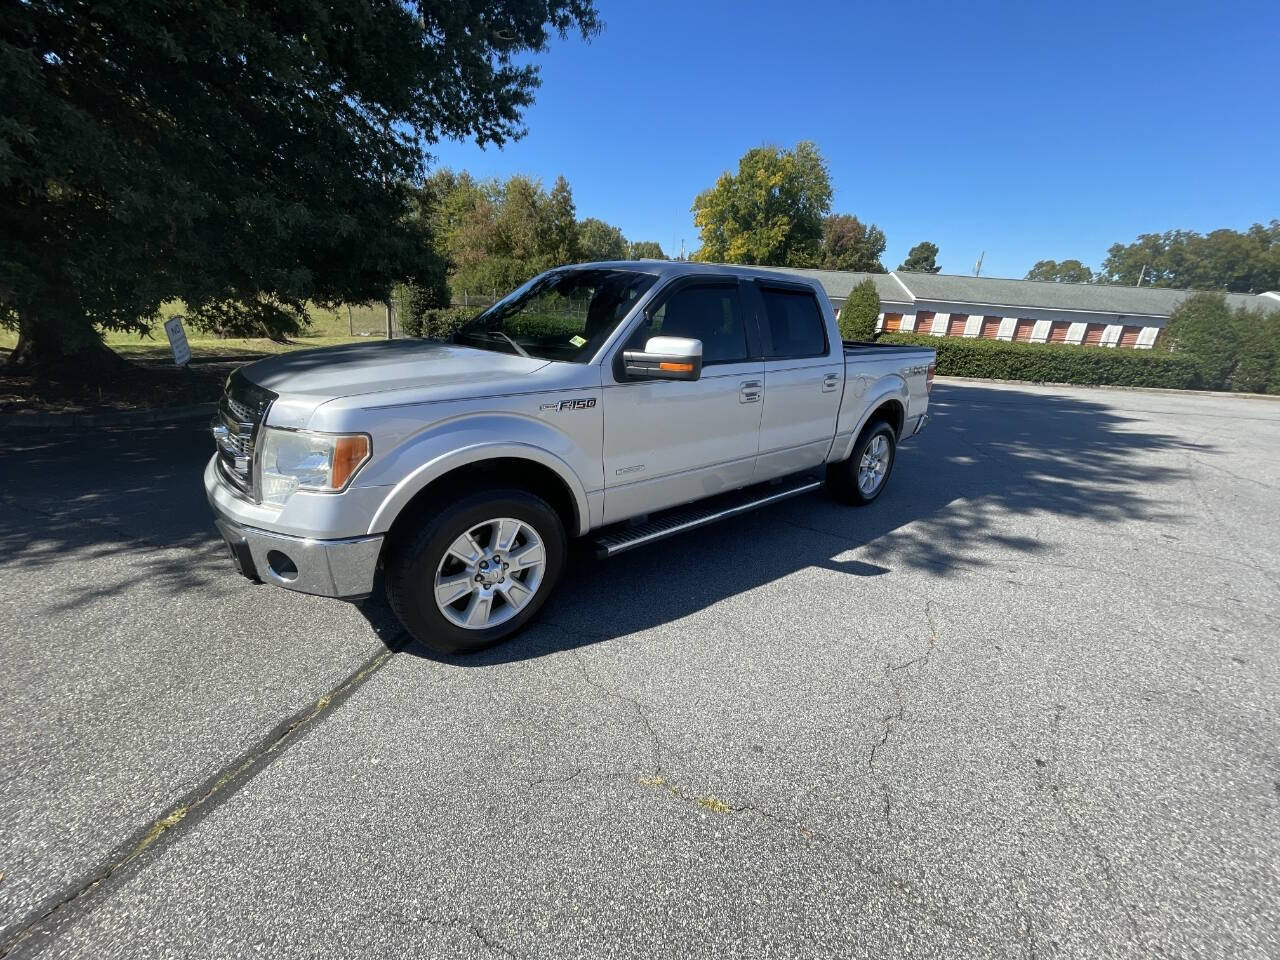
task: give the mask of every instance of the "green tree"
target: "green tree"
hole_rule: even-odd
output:
[[[551,36],[600,29],[592,0],[421,0],[376,4],[347,0],[302,0],[284,5],[225,0],[164,4],[142,1],[25,0],[0,7],[0,57],[4,82],[0,149],[0,322],[20,331],[11,364],[34,368],[109,361],[100,330],[144,330],[167,298],[183,298],[195,323],[234,331],[288,334],[305,322],[304,303],[382,298],[396,279],[410,279],[430,240],[412,211],[411,184],[423,174],[424,147],[446,136],[500,144],[523,133],[521,119],[539,81],[528,55],[546,50]]]
[[[659,244],[653,241],[639,241],[631,244],[629,256],[633,259],[646,259],[665,260],[669,259],[665,254]]]
[[[692,208],[701,236],[701,247],[693,254],[693,260],[783,266],[815,266],[820,262],[824,219],[830,208],[832,192],[826,164],[814,143],[802,140],[792,151],[774,147],[759,147],[748,151],[739,161],[737,173],[722,173],[714,186],[696,196]]]
[[[423,185],[423,216],[436,234],[438,252],[447,262],[452,290],[458,295],[488,297],[504,294],[544,270],[581,259],[579,227],[570,185],[560,176],[549,194],[538,181],[518,174],[505,181],[476,181],[466,174],[439,171]]]
[[[844,214],[826,216],[823,223],[823,240],[820,266],[825,269],[849,271],[885,273],[885,269],[880,259],[886,246],[886,236],[875,224],[865,225],[855,216]]]
[[[1201,385],[1213,390],[1226,387],[1236,364],[1240,345],[1239,331],[1223,294],[1206,292],[1192,295],[1173,310],[1165,327],[1163,342],[1168,350],[1193,358],[1199,370]]]
[[[938,273],[941,269],[936,263],[936,258],[940,249],[933,242],[923,241],[910,249],[906,258],[897,269],[903,271]]]
[[[839,317],[839,327],[843,340],[869,341],[875,337],[876,325],[880,311],[880,300],[873,280],[868,278],[853,287],[848,297],[842,305]]]
[[[1280,289],[1280,220],[1273,220],[1267,225],[1256,223],[1245,232],[1222,228],[1203,235],[1193,231],[1177,230],[1140,235],[1132,244],[1113,244],[1099,274],[1106,282],[1129,285],[1137,284],[1141,276],[1142,285],[1249,293]]]
[[[1232,322],[1239,345],[1239,356],[1231,375],[1230,389],[1247,392],[1280,393],[1280,310],[1264,312],[1241,307],[1233,313]]]
[[[620,229],[596,218],[587,218],[578,223],[578,244],[580,261],[585,262],[624,260],[629,255],[626,241]]]
[[[557,178],[546,204],[545,214],[542,219],[545,233],[541,245],[545,256],[556,265],[577,262],[580,258],[579,231],[574,200],[567,180],[561,175]]]
[[[1093,279],[1093,271],[1079,260],[1065,260],[1060,263],[1053,260],[1041,260],[1036,263],[1026,275],[1024,279],[1073,283],[1090,283]]]

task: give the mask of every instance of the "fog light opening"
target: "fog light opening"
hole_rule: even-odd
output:
[[[282,580],[289,581],[295,580],[298,575],[298,569],[294,561],[288,555],[276,550],[268,551],[266,558],[269,568],[273,574]]]

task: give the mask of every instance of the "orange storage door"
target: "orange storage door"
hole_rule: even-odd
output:
[[[1050,328],[1048,342],[1053,343],[1065,343],[1070,325],[1069,323],[1063,322],[1054,322]]]
[[[1015,329],[1014,338],[1015,342],[1030,342],[1035,325],[1035,321],[1028,319],[1018,319]]]
[[[1137,326],[1126,326],[1122,328],[1118,346],[1124,348],[1134,348],[1136,344],[1142,328]]]
[[[968,319],[967,315],[950,314],[946,334],[948,336],[963,336]]]
[[[996,339],[998,335],[1000,325],[1002,317],[985,317],[981,327],[980,337],[988,339]]]
[[[883,330],[887,332],[891,332],[898,331],[901,326],[902,315],[898,313],[886,313],[884,321]]]
[[[1084,337],[1082,341],[1084,345],[1100,345],[1103,334],[1105,330],[1105,325],[1101,324],[1088,324],[1086,328]]]

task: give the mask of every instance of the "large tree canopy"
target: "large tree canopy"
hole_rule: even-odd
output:
[[[1075,283],[1089,283],[1093,281],[1094,275],[1091,269],[1080,261],[1072,259],[1060,262],[1052,260],[1040,260],[1026,274],[1025,279]]]
[[[737,174],[726,172],[719,177],[715,186],[697,195],[692,208],[702,245],[692,258],[700,261],[785,266],[817,266],[820,261],[824,219],[831,206],[832,190],[825,161],[812,142],[802,141],[791,151],[775,147],[759,147],[748,151],[739,161]]]
[[[579,258],[584,262],[610,261],[627,259],[628,254],[628,244],[621,230],[597,218],[586,218],[578,224]]]
[[[849,271],[884,273],[885,269],[880,259],[886,246],[886,235],[875,224],[865,225],[855,216],[844,214],[836,214],[824,218],[821,266],[826,269]]]
[[[941,270],[936,261],[939,250],[937,245],[928,241],[923,241],[910,248],[904,262],[898,266],[898,270],[920,272],[937,273]]]
[[[558,177],[550,193],[537,181],[518,174],[504,181],[493,179],[478,182],[468,174],[441,169],[428,178],[419,194],[419,211],[434,239],[434,251],[448,266],[453,294],[486,297],[505,294],[536,274],[556,266],[583,261],[625,259],[629,248],[621,230],[593,217],[578,221],[572,191],[564,176]]]
[[[1249,293],[1280,289],[1280,220],[1273,220],[1267,225],[1256,223],[1245,232],[1222,228],[1203,235],[1193,231],[1177,230],[1141,235],[1131,244],[1113,244],[1101,268],[1100,279],[1112,283],[1135,285],[1141,277],[1142,285]]]
[[[0,321],[21,330],[14,362],[43,362],[101,346],[97,329],[143,329],[167,298],[185,299],[196,322],[237,331],[289,332],[300,321],[304,302],[382,297],[394,280],[432,269],[423,218],[412,217],[408,182],[421,179],[425,147],[445,136],[499,144],[522,134],[521,117],[539,81],[525,55],[545,49],[552,34],[599,29],[592,0],[324,0],[260,3],[242,0],[19,0],[0,7],[0,76],[4,77],[0,137]]]
[[[657,241],[638,241],[631,244],[629,256],[634,259],[645,259],[664,260],[668,258]]]

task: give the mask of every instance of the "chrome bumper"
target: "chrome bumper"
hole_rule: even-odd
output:
[[[918,418],[917,424],[915,428],[909,436],[914,436],[920,433],[925,428],[928,423],[930,418],[927,412]]]
[[[220,514],[215,516],[215,523],[228,547],[237,570],[251,580],[271,583],[284,588],[314,595],[351,599],[367,596],[372,592],[376,567],[384,539],[382,535],[336,540],[319,540],[283,535],[243,525]]]

